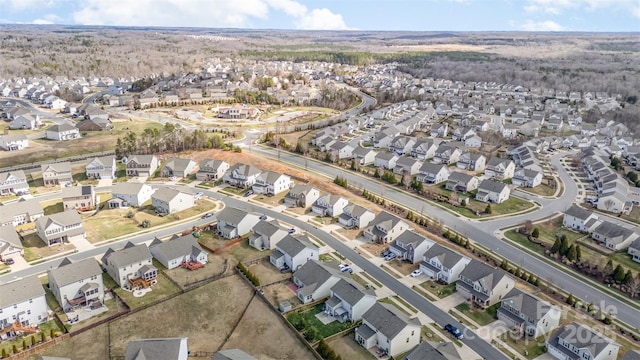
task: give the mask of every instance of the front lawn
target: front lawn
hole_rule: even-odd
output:
[[[500,338],[504,343],[508,345],[516,351],[521,355],[528,359],[533,359],[545,353],[545,342],[544,335],[536,339],[532,339],[528,337],[524,337],[516,339],[516,335],[512,335],[512,334],[508,332],[501,335]]]
[[[500,307],[500,302],[490,307],[485,310],[478,308],[471,308],[469,304],[465,302],[456,306],[455,309],[459,311],[476,322],[479,326],[483,326],[493,322],[497,319],[496,313],[498,308]]]
[[[47,257],[59,254],[66,251],[74,250],[75,248],[72,244],[68,243],[60,244],[49,246],[34,232],[30,234],[22,236],[22,241],[24,248],[24,257],[27,262],[32,262]]]
[[[446,297],[456,292],[456,284],[455,282],[448,284],[441,284],[435,281],[429,280],[428,281],[421,283],[420,286],[434,295],[441,299]]]
[[[287,316],[287,320],[311,342],[317,341],[355,326],[355,324],[350,322],[341,323],[337,321],[332,322],[326,325],[316,318],[316,314],[321,313],[324,307],[324,303],[320,303],[311,308],[296,312],[290,312]]]

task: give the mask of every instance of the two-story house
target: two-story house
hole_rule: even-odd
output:
[[[401,157],[397,159],[395,167],[393,169],[393,173],[403,175],[405,174],[414,175],[418,174],[420,169],[423,165],[423,162],[413,158],[409,157]]]
[[[349,203],[348,199],[345,198],[338,195],[330,194],[325,194],[317,199],[312,206],[312,211],[320,216],[335,217],[340,216],[343,212],[344,209]]]
[[[196,179],[200,181],[214,181],[223,178],[224,174],[229,170],[230,166],[228,163],[222,160],[209,159],[205,159],[200,162],[198,173],[197,171],[196,175]]]
[[[434,241],[413,231],[405,231],[390,243],[389,250],[400,259],[405,260],[413,264],[415,264],[422,260],[424,253],[430,249],[435,243]]]
[[[541,184],[543,176],[542,172],[528,169],[517,169],[514,173],[512,180],[512,184],[523,187],[529,187],[533,188]]]
[[[391,305],[382,303],[376,303],[362,316],[362,324],[355,329],[355,338],[357,343],[368,349],[377,346],[380,351],[389,356],[396,356],[410,350],[420,342],[421,323],[415,318],[411,319],[403,313]]]
[[[85,167],[86,174],[87,178],[102,179],[116,179],[116,158],[112,155],[113,156],[98,157],[91,159]]]
[[[229,168],[229,169],[223,176],[223,181],[233,186],[241,188],[246,188],[250,187],[255,183],[258,176],[261,172],[261,170],[253,166],[240,163],[238,163]]]
[[[284,201],[287,206],[294,207],[299,207],[306,208],[312,205],[320,196],[320,192],[318,189],[306,184],[295,184],[290,190],[284,197]]]
[[[506,294],[502,300],[501,306],[497,311],[498,320],[502,321],[511,329],[513,333],[524,335],[534,338],[544,335],[558,327],[562,312],[560,308],[549,303],[519,289],[514,288]]]
[[[431,129],[430,136],[435,138],[438,137],[446,137],[448,134],[448,123],[443,122],[436,124],[432,125]]]
[[[4,172],[0,173],[0,195],[7,195],[12,194],[21,195],[29,193],[29,186],[24,171],[20,170],[13,170],[15,171]]]
[[[270,256],[270,262],[279,269],[287,269],[295,272],[309,260],[319,260],[319,249],[310,240],[306,235],[292,236],[294,235],[288,235],[276,244],[275,249]]]
[[[462,360],[465,358],[460,353],[456,344],[452,342],[443,342],[423,341],[411,350],[408,354],[404,356],[402,360]]]
[[[0,261],[4,262],[8,259],[11,259],[16,256],[20,256],[24,255],[24,247],[17,232],[13,226],[0,226]]]
[[[78,306],[94,308],[100,308],[104,302],[104,286],[102,274],[100,267],[94,258],[89,258],[76,262],[72,262],[69,258],[65,258],[57,268],[48,270],[49,288],[65,313]]]
[[[182,265],[183,262],[190,263],[197,262],[204,265],[208,262],[208,254],[203,250],[194,236],[190,234],[183,236],[174,235],[168,240],[163,242],[156,237],[149,246],[149,250],[153,257],[167,269],[172,269]]]
[[[371,289],[366,289],[354,281],[348,278],[338,280],[336,284],[331,287],[329,298],[324,305],[324,313],[335,318],[340,322],[353,322],[361,320],[364,313],[370,309],[376,302],[376,293]]]
[[[496,157],[493,157],[487,162],[484,174],[489,178],[493,178],[501,181],[512,178],[514,174],[515,170],[515,166],[514,162],[508,159],[504,159]]]
[[[337,264],[334,262],[325,263],[317,260],[309,260],[293,274],[292,281],[297,287],[296,296],[303,304],[328,297],[331,293],[331,288],[340,280],[346,277],[338,268]]]
[[[0,227],[7,226],[14,227],[18,225],[33,222],[40,217],[45,215],[39,200],[35,198],[28,199],[22,198],[20,200],[2,205],[0,213]]]
[[[381,243],[389,243],[393,241],[405,231],[410,230],[409,225],[405,222],[397,217],[385,211],[383,211],[372,220],[364,231],[363,234],[366,240]]]
[[[591,233],[591,238],[599,244],[611,250],[617,251],[627,247],[640,236],[636,231],[624,227],[617,224],[606,221],[603,221],[595,227]]]
[[[472,171],[484,171],[486,164],[486,157],[481,154],[469,152],[464,152],[466,153],[461,154],[457,161],[456,166],[460,169]]]
[[[571,205],[565,212],[563,219],[563,226],[578,231],[585,233],[589,233],[593,230],[594,226],[599,224],[599,219],[598,215],[592,212],[582,208],[576,205]]]
[[[471,259],[456,252],[448,248],[442,246],[438,244],[434,244],[431,248],[426,251],[423,256],[423,260],[420,264],[420,268],[425,275],[439,281],[449,284],[458,280],[463,269],[470,263]]]
[[[400,158],[396,153],[383,151],[377,153],[374,160],[374,166],[379,168],[381,167],[385,169],[391,170],[395,168],[397,160]]]
[[[78,239],[86,239],[86,231],[82,225],[82,221],[76,210],[68,210],[63,212],[41,217],[36,220],[36,231],[39,237],[49,246],[57,244],[62,244],[71,240]]]
[[[493,268],[479,261],[472,260],[462,271],[456,285],[456,289],[465,299],[482,308],[489,307],[502,300],[509,291],[514,288],[515,284],[514,279],[501,270]]]
[[[288,234],[287,230],[282,227],[276,219],[268,221],[264,220],[259,221],[253,228],[253,232],[249,238],[249,245],[259,250],[273,250],[279,242]]]
[[[46,187],[50,186],[71,184],[73,182],[71,166],[71,163],[67,161],[67,162],[54,163],[41,165],[41,170],[43,182]]]
[[[62,187],[61,196],[64,210],[74,209],[80,211],[94,210],[96,206],[96,194],[93,185],[79,185],[75,186],[67,187]]]
[[[389,152],[395,153],[399,156],[403,156],[404,154],[409,153],[413,149],[415,142],[414,138],[402,135],[401,135],[394,138],[389,145]]]
[[[478,186],[478,191],[475,198],[476,200],[484,202],[501,203],[509,199],[510,193],[510,189],[507,184],[487,179],[484,179]]]
[[[374,212],[359,205],[351,203],[344,207],[343,212],[339,217],[339,223],[347,228],[362,228],[368,226],[372,222],[375,217],[375,213]]]
[[[130,340],[127,344],[125,356],[120,359],[125,360],[187,360],[190,354],[187,342],[188,337],[165,338],[143,339]],[[252,358],[239,357],[237,358],[231,358],[231,360],[251,360]],[[214,356],[213,360],[219,360]],[[226,357],[221,360],[226,360]]]
[[[364,166],[369,165],[374,163],[375,157],[377,152],[370,148],[366,148],[358,146],[352,152],[351,158],[356,161],[359,165]]]
[[[455,171],[450,173],[450,174],[444,187],[448,190],[457,192],[464,193],[472,191],[478,188],[479,184],[479,180],[477,177],[464,173]]]
[[[29,147],[29,141],[25,134],[10,134],[0,135],[0,148],[1,148],[7,151],[12,151],[21,150]]]
[[[45,134],[46,138],[50,140],[61,141],[76,139],[80,138],[80,134],[79,129],[74,126],[67,124],[56,124],[58,125],[53,125],[46,129]]]
[[[257,194],[276,195],[291,189],[294,185],[292,180],[290,176],[283,174],[275,172],[269,171],[262,172],[256,177],[255,182],[252,186],[252,190]]]
[[[135,245],[129,241],[122,249],[116,250],[109,248],[106,252],[101,261],[104,269],[118,285],[124,289],[145,288],[157,283],[157,270],[152,263],[152,256],[149,249],[146,244]]]
[[[161,170],[161,176],[166,177],[186,178],[192,173],[196,170],[196,162],[190,159],[178,158],[172,158],[167,160]]]
[[[456,146],[453,146],[445,144],[440,144],[436,150],[433,158],[432,162],[436,164],[443,164],[447,165],[450,164],[457,163],[462,152],[460,148]]]
[[[438,145],[434,139],[418,139],[414,145],[413,149],[411,151],[411,156],[420,160],[424,160],[428,159],[433,158],[438,147]]]
[[[34,276],[25,277],[11,282],[0,284],[0,318],[0,332],[4,332],[14,325],[18,327],[26,326],[30,327],[34,327],[48,320],[48,308],[45,296],[45,291],[38,277]]]
[[[195,205],[194,194],[184,188],[177,189],[171,188],[158,188],[151,196],[152,206],[158,214],[172,214],[192,207]]]
[[[155,191],[150,185],[144,183],[124,182],[120,182],[113,186],[112,191],[112,198],[109,202],[109,206],[113,208],[125,206],[130,206],[139,207],[151,199],[151,197]]]
[[[640,239],[637,239],[631,243],[628,248],[627,252],[631,257],[633,261],[640,263]]]
[[[426,162],[420,167],[416,180],[422,182],[426,184],[438,184],[447,180],[450,174],[450,172],[447,166],[443,164],[437,164]]]
[[[247,235],[251,232],[253,228],[260,220],[258,215],[251,213],[249,213],[239,209],[227,206],[223,210],[216,214],[217,224],[217,232],[223,237],[227,239],[231,239]]]
[[[550,336],[546,343],[548,354],[554,358],[560,360],[616,360],[621,345],[588,327],[578,323],[574,322],[559,329]]]
[[[350,143],[343,141],[336,141],[328,147],[328,151],[333,159],[348,159],[352,157],[354,148]]]
[[[153,175],[157,170],[159,165],[159,159],[154,155],[132,155],[127,158],[126,164],[126,177],[149,177]]]

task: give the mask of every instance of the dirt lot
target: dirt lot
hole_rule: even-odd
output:
[[[294,308],[302,304],[301,303],[293,292],[287,287],[293,284],[292,282],[282,283],[273,285],[263,288],[264,294],[268,301],[275,306],[279,306],[280,302],[287,300],[291,303],[292,307]]]
[[[274,313],[262,299],[256,296],[252,301],[245,314],[223,349],[238,348],[261,360],[282,359],[288,359],[293,360],[302,359],[315,359],[309,351],[283,322],[276,318],[278,315]]]
[[[332,340],[328,343],[334,351],[344,359],[376,359],[376,357],[363,347],[356,343],[353,332],[351,332],[343,336]]]
[[[229,244],[230,240],[224,240],[208,231],[201,232],[201,236],[198,240],[199,242],[216,251],[214,255],[223,259],[229,259],[233,261],[228,266],[235,266],[240,261],[245,261],[267,256],[270,252],[262,252],[250,246],[249,245],[246,239],[239,243],[225,249],[224,246]]]
[[[396,259],[389,261],[386,263],[392,268],[405,275],[409,275],[412,271],[417,269],[420,266],[417,264],[412,264],[406,261]]]
[[[202,280],[213,277],[223,272],[225,259],[221,257],[208,254],[208,262],[205,266],[193,271],[179,267],[169,270],[164,270],[164,274],[169,277],[177,283],[183,286]]]
[[[255,264],[250,266],[249,269],[254,275],[258,276],[261,284],[268,284],[285,279],[291,278],[291,273],[282,273],[274,266],[270,263],[268,257]],[[267,251],[265,255],[269,254]]]

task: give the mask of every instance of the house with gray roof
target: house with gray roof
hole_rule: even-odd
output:
[[[101,260],[102,266],[117,284],[124,289],[132,289],[139,286],[146,287],[156,283],[157,279],[157,270],[152,263],[152,256],[149,249],[146,244],[135,245],[131,242],[128,242],[123,248],[116,250],[109,248]]]
[[[510,193],[510,189],[506,184],[489,179],[485,179],[479,184],[475,199],[484,202],[501,203],[509,199]]]
[[[422,182],[426,184],[438,184],[447,180],[450,175],[450,172],[446,164],[437,164],[426,162],[419,168],[419,172],[415,180]]]
[[[169,270],[181,266],[185,262],[197,262],[204,265],[208,262],[208,254],[202,249],[197,240],[192,234],[181,236],[175,235],[168,240],[163,242],[156,237],[149,246],[149,250],[154,258]]]
[[[359,165],[364,166],[368,165],[373,164],[376,156],[377,152],[370,148],[366,148],[358,146],[352,151],[351,158],[356,161]]]
[[[306,235],[300,235],[296,236],[288,235],[276,244],[275,249],[270,256],[270,262],[279,269],[288,269],[295,272],[307,262],[310,260],[319,260],[319,249],[310,240]]]
[[[191,208],[195,205],[195,200],[192,192],[183,188],[178,189],[170,188],[164,188],[164,187],[156,190],[151,196],[152,205],[157,213],[162,214],[170,214]]]
[[[446,165],[456,163],[463,152],[464,147],[461,147],[449,143],[445,144],[440,144],[436,150],[433,157],[432,162],[436,164],[444,164]]]
[[[36,232],[41,239],[49,246],[57,244],[62,244],[71,240],[78,239],[86,239],[86,233],[79,215],[76,210],[68,210],[63,212],[41,217],[36,220]]]
[[[0,226],[0,261],[5,261],[16,256],[22,256],[24,253],[24,247],[21,242],[20,238],[17,232],[13,226]]]
[[[457,345],[452,342],[438,342],[426,341],[420,343],[409,352],[402,360],[463,360],[463,356],[459,353]]]
[[[415,175],[419,173],[419,171],[423,164],[423,162],[418,160],[411,157],[401,157],[396,161],[396,165],[393,169],[393,173],[402,175],[405,174]]]
[[[0,206],[0,226],[9,226],[14,227],[18,225],[32,222],[45,215],[39,200],[35,198],[27,199],[21,198],[17,201],[1,205]]]
[[[432,278],[437,281],[444,282],[449,284],[458,280],[462,271],[471,261],[471,259],[461,254],[439,244],[434,244],[424,253],[422,261],[420,263],[420,270],[427,276]]]
[[[189,159],[177,158],[171,158],[166,161],[165,164],[161,170],[161,177],[171,177],[186,178],[192,173],[196,170],[196,164],[193,160]]]
[[[94,258],[89,258],[76,262],[72,262],[69,258],[65,258],[57,268],[48,270],[49,288],[62,308],[66,312],[78,307],[83,307],[87,306],[93,309],[102,307],[104,302],[104,286],[102,274],[100,267]]]
[[[484,173],[486,177],[490,178],[494,178],[501,181],[512,178],[514,174],[515,170],[515,163],[509,159],[505,159],[496,157],[492,157],[487,163]]]
[[[640,350],[635,350],[631,349],[633,350],[629,350],[619,359],[622,360],[640,360]]]
[[[284,197],[284,202],[287,206],[294,207],[299,207],[306,208],[312,205],[320,196],[320,191],[312,186],[304,184],[295,184],[290,190]]]
[[[340,322],[350,321],[351,322],[359,321],[365,312],[369,310],[376,302],[376,293],[371,289],[366,289],[351,279],[347,278],[343,278],[331,287],[329,299],[324,303],[324,313],[335,318]]]
[[[87,178],[100,179],[116,179],[116,160],[115,156],[111,155],[112,156],[96,157],[90,160],[85,167],[85,171]]]
[[[186,336],[181,338],[168,338],[148,339],[130,340],[127,346],[124,360],[188,360],[189,353]]]
[[[282,240],[288,233],[286,229],[282,227],[276,219],[268,221],[266,220],[261,220],[253,227],[253,231],[249,239],[249,245],[259,250],[271,250],[275,249],[278,242]]]
[[[293,274],[292,280],[297,287],[296,294],[297,298],[303,303],[307,303],[313,301],[329,297],[332,287],[341,279],[346,278],[345,274],[341,272],[335,262],[330,262],[326,263],[316,260],[309,260]]]
[[[585,233],[588,233],[592,231],[594,226],[593,225],[597,222],[599,225],[599,216],[591,211],[586,210],[576,205],[571,205],[565,212],[563,218],[563,226],[571,229]]]
[[[348,228],[362,228],[367,226],[374,220],[375,216],[374,212],[359,205],[353,204],[351,203],[344,207],[343,212],[338,219],[340,224]]]
[[[74,126],[67,124],[57,124],[51,126],[47,128],[45,132],[46,138],[50,140],[63,141],[69,140],[76,139],[80,138],[80,134],[79,129]]]
[[[410,226],[405,222],[399,218],[385,211],[383,211],[372,220],[364,231],[363,234],[366,240],[385,244],[393,241],[405,231],[410,230]]]
[[[155,191],[150,185],[144,183],[128,182],[118,182],[112,188],[112,199],[109,200],[109,207],[112,208],[133,206],[138,207],[150,200]]]
[[[418,319],[415,318],[411,319],[406,315],[391,305],[383,303],[376,303],[362,316],[362,324],[355,329],[355,338],[356,342],[367,349],[377,346],[383,353],[389,356],[396,356],[410,350],[419,344],[421,335],[421,325]]]
[[[256,177],[255,182],[252,186],[252,190],[257,194],[274,195],[279,194],[292,188],[294,184],[289,175],[268,171],[262,172]]]
[[[256,181],[257,176],[261,173],[261,170],[253,166],[240,163],[238,163],[229,168],[229,169],[223,176],[223,180],[224,182],[236,187],[245,188],[251,187]]]
[[[561,328],[551,335],[546,344],[549,355],[558,360],[579,360],[583,359],[598,360],[616,360],[621,345],[597,332],[591,328],[579,323],[574,322]]]
[[[516,170],[513,176],[512,180],[512,184],[523,187],[528,187],[532,188],[537,186],[541,184],[543,176],[542,172],[528,169],[520,169]]]
[[[25,173],[21,170],[13,170],[15,171],[4,172],[0,173],[0,195],[6,195],[13,194],[20,195],[29,193],[29,186],[27,182]]]
[[[227,239],[232,239],[245,236],[251,232],[253,228],[260,220],[258,215],[253,213],[249,213],[239,209],[227,206],[221,211],[216,214],[217,224],[217,230],[219,235]]]
[[[71,184],[73,182],[71,164],[69,161],[64,162],[45,164],[41,165],[41,170],[44,186],[50,186]]]
[[[472,171],[484,171],[486,164],[486,157],[481,154],[469,152],[464,152],[466,153],[461,154],[455,166],[460,169]]]
[[[16,134],[10,134],[0,135],[0,148],[1,148],[7,151],[12,151],[21,150],[29,147],[29,140],[25,134],[18,133]]]
[[[448,190],[457,192],[464,193],[472,191],[478,188],[479,184],[479,179],[475,176],[460,172],[456,171],[450,173],[450,174],[444,187]]]
[[[429,250],[435,243],[434,241],[413,231],[404,231],[394,240],[390,243],[389,250],[393,253],[400,259],[405,260],[413,264],[415,264],[421,261],[425,252]]]
[[[48,308],[45,296],[45,291],[38,277],[34,275],[33,276],[25,277],[8,283],[0,284],[0,317],[0,331],[10,326],[15,323],[25,326],[35,326],[48,320]]]
[[[515,280],[500,269],[493,268],[477,260],[471,260],[462,271],[456,284],[456,290],[467,300],[482,308],[489,307],[502,300],[507,293],[515,287]]]
[[[563,311],[558,307],[531,294],[522,291],[516,288],[512,288],[505,296],[502,300],[501,306],[497,311],[498,320],[504,322],[513,334],[525,335],[535,339],[557,328]]]
[[[627,252],[631,257],[633,261],[640,263],[640,238],[635,240],[630,244],[628,249]]]
[[[211,360],[257,360],[256,358],[239,349],[228,349],[219,351],[213,356]]]
[[[330,194],[325,194],[319,198],[313,203],[312,207],[312,211],[320,216],[336,217],[342,214],[345,207],[349,204],[349,200],[345,198],[338,195]]]
[[[394,169],[397,161],[400,157],[395,153],[383,151],[379,152],[375,155],[374,162],[374,166],[379,168],[380,167],[390,170]]]
[[[222,178],[227,171],[229,170],[230,166],[227,162],[221,160],[209,159],[205,159],[200,162],[198,173],[197,171],[196,175],[196,179],[200,181],[214,181]]]
[[[126,162],[126,177],[149,177],[153,175],[157,170],[159,166],[159,159],[154,155],[130,155]]]
[[[607,221],[602,221],[599,225],[595,227],[591,233],[591,238],[602,246],[615,251],[628,247],[631,243],[639,237],[638,233],[633,230],[624,227]]]
[[[63,187],[61,191],[61,196],[64,210],[75,209],[79,211],[93,210],[96,206],[96,194],[93,185],[84,185],[78,184],[77,186]]]

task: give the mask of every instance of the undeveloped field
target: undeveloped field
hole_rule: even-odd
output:
[[[366,349],[358,344],[355,340],[353,332],[349,332],[349,333],[343,336],[333,339],[329,343],[330,347],[338,354],[344,359],[376,359],[376,357]]]

